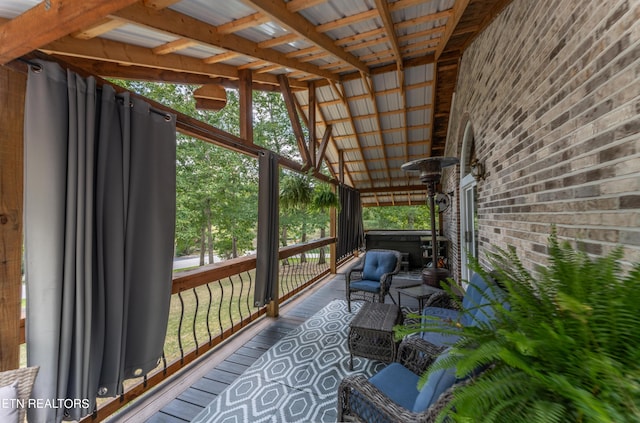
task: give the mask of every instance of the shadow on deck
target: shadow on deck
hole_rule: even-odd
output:
[[[281,306],[279,318],[263,318],[230,338],[224,344],[207,354],[205,359],[177,374],[162,386],[154,390],[130,406],[110,417],[108,422],[129,423],[149,422],[156,423],[182,423],[191,421],[195,417],[265,352],[286,335],[335,299],[345,299],[345,272],[352,264],[346,264],[337,275],[330,275]],[[397,302],[396,289],[420,283],[419,275],[412,273],[400,273],[394,279],[391,289],[391,294]],[[417,301],[411,298],[402,297],[402,305],[417,309]],[[392,302],[387,295],[386,302]]]

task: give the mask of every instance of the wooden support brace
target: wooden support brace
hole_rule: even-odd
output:
[[[302,158],[306,168],[307,168],[311,165],[310,154],[306,144],[302,129],[296,109],[292,91],[289,84],[288,79],[285,75],[280,74],[278,77],[282,93],[292,126]]]

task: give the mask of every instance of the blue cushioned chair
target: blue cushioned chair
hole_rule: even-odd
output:
[[[417,337],[407,337],[400,345],[397,362],[391,364],[369,379],[361,375],[351,375],[344,378],[339,387],[338,402],[338,421],[385,422],[432,422],[451,398],[458,382],[455,376],[455,368],[439,370],[431,374],[422,388],[418,390],[418,382],[421,374],[434,362],[446,358],[449,351],[434,346]]]
[[[351,296],[353,292],[362,292],[366,294],[370,294],[374,301],[384,302],[385,296],[389,294],[389,289],[391,285],[393,275],[399,273],[401,264],[401,253],[395,250],[373,249],[367,251],[362,259],[346,273],[346,293],[349,313],[351,310]],[[393,297],[390,297],[394,303]]]
[[[456,310],[457,306],[446,293],[440,293],[433,296],[427,301],[422,312],[423,323],[437,327],[439,320],[446,320],[456,322],[463,326],[472,326],[488,324],[495,318],[495,311],[492,305],[506,296],[504,292],[494,281],[487,281],[479,274],[475,273],[472,277],[461,302],[462,311]],[[423,331],[420,336],[425,340],[434,345],[444,347],[452,345],[460,338],[456,335],[434,331]],[[508,304],[503,301],[502,305],[508,308]]]

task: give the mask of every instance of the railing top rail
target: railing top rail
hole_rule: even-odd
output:
[[[256,268],[256,254],[246,256],[227,260],[222,262],[206,265],[194,270],[186,271],[174,275],[173,279],[172,294],[178,293],[182,291],[200,286],[210,282],[226,278]],[[285,247],[279,249],[279,259],[287,258],[300,253],[322,247],[336,242],[336,237],[327,237],[301,244],[297,244]]]
[[[303,252],[329,245],[336,242],[337,238],[333,237],[327,237],[301,244],[297,244],[280,248],[279,251],[279,259],[284,259]]]

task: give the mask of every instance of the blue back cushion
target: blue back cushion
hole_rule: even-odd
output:
[[[365,256],[365,261],[362,275],[362,279],[367,280],[380,281],[383,274],[391,272],[395,269],[397,260],[395,253],[380,251],[371,251],[367,252]]]
[[[441,394],[451,387],[456,382],[455,368],[449,368],[445,369],[439,370],[430,374],[426,382],[416,398],[412,411],[415,413],[419,413],[426,410],[437,401]],[[439,355],[435,362],[438,362],[447,357],[449,353],[449,348]]]
[[[463,309],[470,310],[461,317],[461,324],[466,326],[475,325],[479,322],[487,323],[491,320],[495,318],[495,311],[491,305],[499,296],[503,294],[502,290],[495,284],[488,284],[479,274],[475,273],[472,277],[469,285],[463,299],[462,303]]]
[[[452,328],[448,323],[440,323],[440,320],[450,320],[454,322],[458,321],[460,313],[459,311],[437,307],[425,307],[422,313],[422,323],[426,330],[423,330],[420,335],[424,340],[434,345],[441,346],[452,346],[459,338],[459,336],[452,334],[448,334],[436,331],[439,328]],[[428,330],[432,328],[435,330]]]

